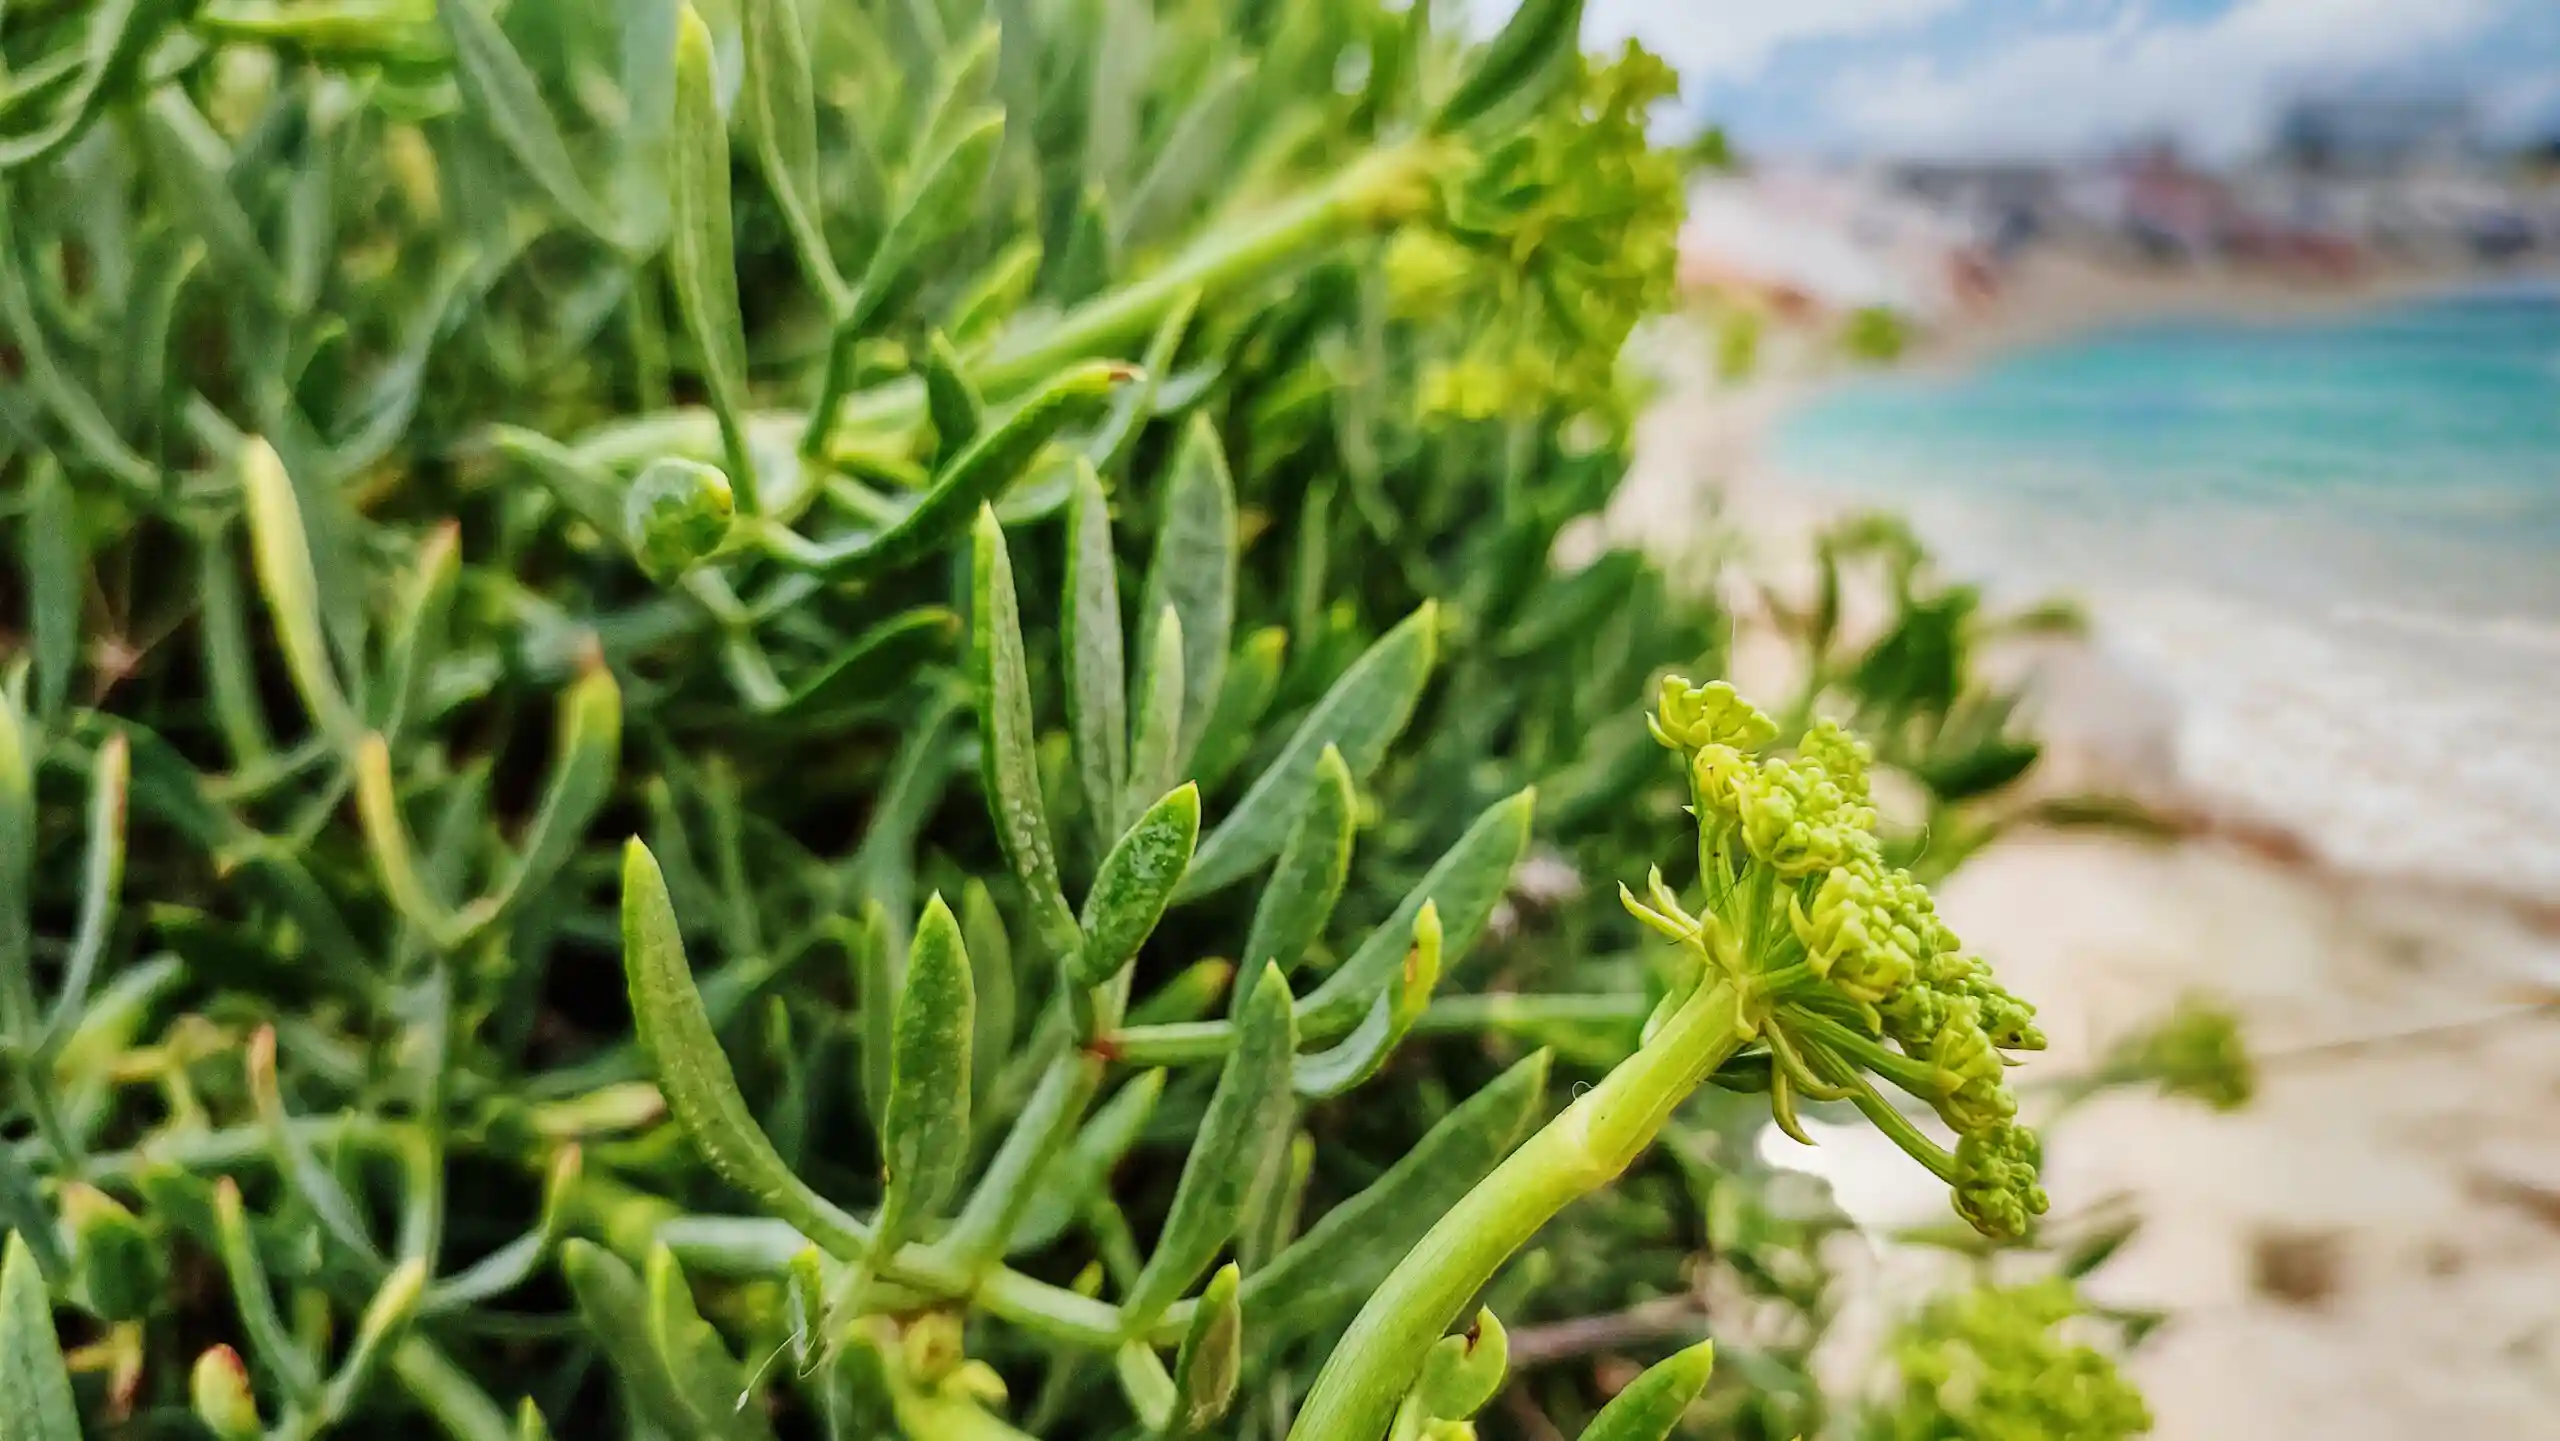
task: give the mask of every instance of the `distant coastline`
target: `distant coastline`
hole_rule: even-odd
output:
[[[2156,277],[2055,264],[2007,298],[2007,308],[1914,346],[1901,371],[1926,380],[1843,393],[1807,385],[1754,442],[1753,482],[1824,503],[1897,509],[1946,550],[1950,568],[2014,599],[2058,588],[2091,604],[2100,651],[2137,670],[2131,687],[2161,694],[2142,721],[2174,737],[2110,735],[2107,744],[2138,757],[2176,756],[2174,805],[2204,825],[2239,829],[2348,869],[2506,893],[2547,914],[2560,890],[2560,730],[2540,720],[2560,698],[2560,680],[2537,682],[2560,635],[2560,450],[2544,368],[2560,361],[2548,300],[2491,310],[2442,303],[2509,280],[2541,294],[2544,279],[2444,270],[2379,273],[2353,283],[2287,287],[2248,274]],[[2066,706],[2106,730],[2126,729],[2103,705]]]
[[[1761,366],[1745,381],[1724,381],[1713,375],[1713,346],[1690,334],[1654,348],[1671,396],[1650,415],[1636,480],[1611,528],[1623,537],[1676,546],[1715,535],[1785,587],[1810,530],[1847,507],[1913,508],[1825,476],[1780,473],[1770,450],[1782,425],[1844,384],[1879,372],[1841,357],[1831,327],[1773,325],[1763,342]],[[2215,835],[2269,857],[2337,873],[2388,875],[2435,892],[2493,901],[2545,933],[2560,932],[2560,891],[2546,878],[2370,866],[2339,841],[2340,817],[2280,813],[2175,762],[2200,697],[2121,641],[2122,616],[2100,605],[2097,636],[2075,655],[2032,657],[2056,744],[2052,769],[2065,787],[2133,793],[2189,833]],[[1966,373],[2029,349],[2063,346],[2116,329],[2185,320],[2278,325],[2361,314],[2480,286],[2551,284],[2552,274],[2450,266],[2372,267],[2350,278],[2287,280],[2253,267],[2128,267],[2047,250],[2024,257],[1996,294],[1924,331],[1886,373],[1918,373],[1959,383]],[[1967,554],[1952,567],[1970,578],[2015,585],[1998,564]]]
[[[2052,344],[2123,325],[2193,318],[2276,324],[2341,315],[2500,280],[2519,273],[2467,265],[2390,263],[2371,265],[2351,275],[2293,274],[2263,267],[2194,263],[2142,266],[2101,261],[2047,248],[2024,257],[2005,275],[1997,293],[1974,309],[1947,317],[1921,333],[1904,363],[1930,369],[1962,368],[2014,350]]]

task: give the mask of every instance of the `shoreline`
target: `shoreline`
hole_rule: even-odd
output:
[[[2038,1011],[2052,1042],[2039,1073],[2073,1075],[2191,992],[2210,993],[2240,1017],[2261,1078],[2249,1107],[2228,1115],[2142,1090],[2104,1095],[2047,1135],[2044,1175],[2058,1221],[2129,1205],[2141,1230],[2088,1285],[2100,1304],[2164,1311],[2167,1325],[2127,1360],[2155,1415],[2154,1441],[2398,1441],[2410,1435],[2523,1436],[2548,1433],[2560,1382],[2560,1109],[2535,1103],[2560,1088],[2560,897],[2342,863],[2325,853],[2318,827],[2267,817],[2216,794],[2177,765],[2178,718],[2196,703],[2109,645],[2103,611],[2088,635],[2010,661],[2042,672],[2036,724],[2050,746],[2036,773],[2053,793],[2130,794],[2162,824],[2154,833],[2029,822],[2002,836],[1936,889],[1941,913]],[[1672,558],[1722,546],[1693,564],[1720,577],[1736,618],[1735,682],[1784,694],[1786,653],[1752,623],[1762,579],[1787,592],[1806,574],[1806,533],[1849,506],[1848,497],[1766,465],[1767,437],[1792,409],[1863,373],[1795,336],[1765,350],[1769,372],[1743,386],[1714,380],[1711,346],[1694,327],[1654,344],[1664,387],[1640,424],[1636,465],[1606,530]],[[2244,275],[2165,280],[2062,268],[1912,348],[1901,368],[1956,368],[2104,328],[2190,313],[2286,320],[2353,312],[2465,280],[2461,275],[2395,275],[2349,286],[2289,287]],[[1818,1175],[1874,1240],[1868,1266],[1845,1283],[1832,1363],[1855,1384],[1888,1318],[1949,1280],[1945,1256],[1885,1240],[1903,1224],[1944,1221],[1943,1192],[1889,1143],[1861,1128],[1833,1128],[1813,1150],[1772,1139],[1773,1161]]]
[[[2376,265],[2351,278],[2291,278],[2262,269],[2212,263],[2152,268],[2121,265],[2045,251],[2022,261],[1992,299],[1924,333],[1900,365],[1926,371],[1964,368],[2026,349],[2050,345],[2129,325],[2209,318],[2218,322],[2278,325],[2341,317],[2495,279],[2499,273],[2480,268],[2398,264]]]
[[[1675,552],[1695,550],[1702,531],[1739,550],[1729,555],[1784,592],[1806,584],[1805,543],[1814,530],[1845,513],[1873,506],[1815,478],[1784,473],[1769,463],[1769,440],[1795,411],[1861,379],[1893,375],[1950,376],[2022,351],[2131,326],[2196,318],[2278,325],[2349,316],[2431,295],[2547,273],[2464,267],[2387,266],[2347,280],[2291,280],[2252,269],[2126,267],[2058,254],[2039,254],[2022,264],[1994,298],[1919,335],[1901,358],[1878,366],[1840,356],[1823,329],[1798,327],[1764,336],[1762,367],[1744,382],[1718,382],[1694,321],[1654,345],[1652,359],[1665,376],[1661,398],[1694,397],[1690,404],[1655,404],[1640,428],[1637,468],[1606,528],[1613,537]],[[2541,934],[2560,939],[2560,889],[2534,880],[2356,862],[2323,842],[2321,820],[2281,816],[2197,778],[2178,763],[2177,736],[2194,703],[2114,641],[2105,612],[2094,611],[2085,637],[2036,643],[2007,658],[2034,692],[2031,708],[2047,713],[2048,773],[2062,772],[2060,790],[2135,800],[2178,838],[2219,840],[2336,883],[2411,887],[2450,901],[2495,907]],[[1727,596],[1747,629],[1760,599],[1745,586]],[[2007,576],[1969,573],[1962,578],[2000,589]]]

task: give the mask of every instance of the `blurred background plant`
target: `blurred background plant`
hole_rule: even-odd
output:
[[[784,1161],[834,1196],[880,1198],[870,1123],[895,1098],[896,997],[927,934],[964,941],[974,1107],[953,1158],[994,1161],[1081,1018],[1055,983],[1117,838],[1187,780],[1205,829],[1187,903],[1133,943],[1142,1025],[1170,1049],[1251,995],[1263,909],[1209,880],[1295,859],[1313,894],[1285,950],[1350,1023],[1435,914],[1443,976],[1339,1062],[1393,1068],[1359,1105],[1308,1106],[1237,1252],[1267,1262],[1297,1224],[1367,1258],[1313,1288],[1228,1425],[1275,1435],[1304,1367],[1405,1233],[1358,1234],[1437,1137],[1495,1152],[1544,1114],[1546,1061],[1592,1074],[1627,1054],[1672,977],[1662,948],[1588,888],[1640,874],[1687,800],[1636,704],[1664,669],[1715,674],[1730,638],[1709,586],[1628,549],[1559,565],[1558,537],[1612,500],[1644,391],[1618,360],[1630,328],[1668,304],[1682,166],[1645,140],[1669,73],[1642,52],[1583,57],[1575,3],[1536,5],[1482,46],[1421,5],[1151,0],[490,4],[477,0],[108,0],[0,10],[0,506],[14,555],[0,739],[0,1024],[10,1068],[0,1174],[13,1336],[41,1275],[90,1428],[313,1436],[359,1424],[492,1437],[519,1396],[583,1434],[683,1434],[691,1412],[610,1364],[632,1335],[721,1386],[795,1333],[786,1255],[722,1273],[733,1199],[678,1133],[615,984],[621,837],[645,836],[741,1092]],[[1685,1293],[1701,1258],[1809,1319],[1827,1304],[1810,1248],[1843,1226],[1746,1144],[1757,1125],[1704,1104],[1617,1190],[1572,1213],[1495,1291],[1515,1330]],[[1885,554],[1896,621],[1861,659],[1814,623],[1798,734],[1837,692],[1952,835],[2034,760],[1962,648],[1974,607],[1892,545],[1842,539],[1824,558]],[[991,1241],[1052,1299],[1134,1284],[1215,1076],[1140,1070],[1105,1097]],[[1063,1363],[928,1307],[863,1332],[900,1428],[971,1427],[999,1392],[1042,1435],[1116,1432],[1156,1382]],[[1012,775],[1048,816],[1047,857],[987,817],[992,695],[984,505],[1022,602]],[[1825,1415],[1800,1348],[1776,1344],[1727,1369],[1698,1423]],[[1561,1351],[1523,1372],[1559,1419],[1590,1414],[1609,1377]],[[700,1435],[868,1427],[862,1416],[731,1408]]]

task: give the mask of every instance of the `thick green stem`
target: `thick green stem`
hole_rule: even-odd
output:
[[[962,357],[964,370],[992,402],[1010,397],[1066,364],[1142,345],[1171,309],[1195,293],[1214,299],[1342,242],[1410,217],[1427,197],[1427,178],[1447,157],[1434,143],[1418,141],[1373,152],[1307,193],[1262,215],[1210,232],[1154,273],[1091,300],[1035,333],[999,339]],[[831,344],[829,375],[815,415],[759,414],[750,424],[790,426],[812,453],[826,453],[839,429],[873,433],[912,424],[922,415],[923,389],[910,378],[847,395],[848,377],[833,373],[852,348],[840,337]],[[599,465],[636,465],[672,453],[710,460],[722,442],[716,418],[698,407],[633,418],[587,436],[577,447],[582,458]]]
[[[969,374],[992,396],[1038,382],[1064,364],[1109,350],[1144,344],[1167,313],[1194,292],[1213,297],[1335,243],[1410,215],[1424,194],[1424,181],[1440,158],[1437,151],[1419,142],[1373,152],[1312,192],[1230,232],[1217,232],[1151,275],[1080,306],[1047,329],[1010,343],[1000,340],[973,361]]]
[[[1376,1441],[1388,1432],[1400,1400],[1418,1376],[1428,1351],[1499,1268],[1565,1206],[1611,1182],[1647,1147],[1670,1116],[1748,1037],[1740,991],[1729,980],[1701,987],[1644,1046],[1542,1129],[1438,1221],[1370,1298],[1324,1364],[1289,1434],[1290,1441]]]
[[[1493,993],[1435,998],[1410,1031],[1415,1036],[1530,1031],[1553,1026],[1634,1027],[1646,1021],[1655,1003],[1642,995]],[[1109,1052],[1116,1061],[1138,1068],[1217,1064],[1234,1046],[1234,1033],[1230,1022],[1218,1020],[1165,1023],[1125,1027],[1107,1036]],[[1309,1036],[1333,1040],[1333,1030],[1310,1027]]]
[[[960,1214],[936,1246],[965,1275],[981,1275],[1002,1256],[1006,1242],[1048,1164],[1071,1137],[1101,1079],[1104,1065],[1089,1052],[1077,1051],[1053,1060]]]

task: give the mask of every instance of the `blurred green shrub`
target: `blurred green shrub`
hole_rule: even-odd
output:
[[[1666,669],[1715,670],[1727,626],[1700,586],[1626,550],[1559,567],[1559,542],[1617,490],[1637,396],[1617,368],[1628,331],[1667,302],[1682,168],[1644,138],[1670,75],[1642,51],[1584,57],[1571,0],[1532,5],[1480,47],[1436,31],[1430,6],[1121,0],[485,4],[482,0],[36,0],[0,15],[0,472],[16,571],[0,740],[1,1225],[12,1231],[0,1355],[35,1394],[31,1435],[199,1424],[222,1436],[430,1429],[477,1441],[576,1416],[575,1435],[1280,1433],[1326,1345],[1409,1246],[1545,1117],[1549,1056],[1510,1041],[1579,1016],[1564,1054],[1595,1071],[1644,1055],[1645,1016],[1699,980],[1578,889],[1639,872],[1695,795],[1634,704]],[[1454,1435],[1490,1394],[1474,1345],[1376,1383],[1398,1434]],[[1662,1435],[1707,1378],[1686,1349],[1590,1423],[1598,1437]],[[1893,734],[1936,693],[1878,680],[1873,728]],[[1676,1244],[1681,1226],[1639,1204],[1609,1225]],[[56,1387],[56,1307],[79,1387]],[[1731,1083],[1780,1073],[1749,1049]]]

